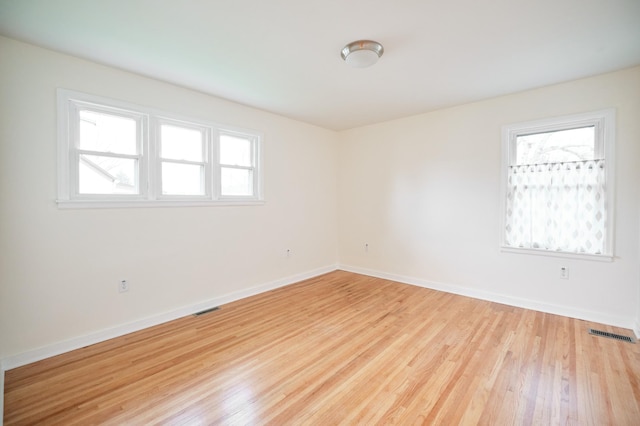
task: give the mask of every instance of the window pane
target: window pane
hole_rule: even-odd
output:
[[[244,138],[236,137],[222,134],[220,137],[220,163],[227,165],[248,166],[248,167],[252,166],[251,149],[251,140]]]
[[[169,195],[204,195],[205,193],[203,181],[204,166],[199,165],[181,164],[162,162],[162,193]]]
[[[161,125],[161,158],[170,159],[203,162],[203,136],[202,131],[194,129],[169,125]]]
[[[129,159],[100,156],[81,155],[79,163],[79,193],[84,194],[138,194],[137,173],[138,161],[134,159]]]
[[[221,170],[221,193],[224,197],[226,195],[239,196],[253,196],[253,171],[244,169],[226,168],[222,167]]]
[[[557,162],[568,162],[584,160],[593,160],[595,156],[595,130],[594,126],[580,128],[517,136],[516,141],[516,165],[535,164],[541,164]]]
[[[136,155],[138,151],[136,138],[137,134],[137,124],[135,120],[131,118],[85,110],[79,111],[80,119],[80,134],[79,149],[123,154]]]

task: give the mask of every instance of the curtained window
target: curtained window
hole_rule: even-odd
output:
[[[612,242],[610,233],[612,216],[612,178],[610,157],[612,140],[613,111],[507,126],[504,130],[505,172],[503,248],[534,250],[551,253],[611,256]]]

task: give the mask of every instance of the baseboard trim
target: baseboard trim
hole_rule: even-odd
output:
[[[330,265],[302,273],[286,277],[246,289],[234,292],[202,302],[121,325],[74,338],[5,358],[0,363],[0,370],[9,370],[87,346],[98,343],[180,318],[212,307],[226,304],[238,300],[319,276],[338,269],[336,265]],[[0,389],[4,389],[3,385]]]
[[[636,321],[635,326],[633,329],[635,335],[638,340],[640,340],[640,319]]]
[[[542,312],[609,325],[633,330],[640,339],[640,325],[628,318],[564,306],[557,305],[526,299],[513,297],[451,284],[440,283],[417,278],[383,272],[349,265],[339,264],[338,269],[346,271],[399,282],[412,285],[464,296]]]

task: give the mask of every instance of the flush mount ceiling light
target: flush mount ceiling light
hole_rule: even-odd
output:
[[[384,52],[383,46],[377,42],[369,40],[359,40],[348,44],[341,50],[341,56],[347,64],[357,68],[362,68],[371,66],[377,62]]]

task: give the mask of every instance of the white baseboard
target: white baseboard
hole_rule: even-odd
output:
[[[640,319],[638,319],[635,324],[635,326],[633,329],[635,335],[637,340],[640,340]]]
[[[192,305],[118,326],[95,332],[87,335],[74,338],[5,358],[0,363],[1,371],[8,370],[64,353],[157,325],[183,317],[213,307],[222,305],[251,296],[311,278],[336,270],[338,265],[331,265],[310,271],[276,280],[243,290],[230,293],[216,298]],[[4,385],[0,389],[4,389]]]
[[[337,269],[385,279],[436,290],[517,307],[578,319],[629,329],[634,329],[635,334],[640,337],[640,324],[634,324],[632,319],[564,306],[557,305],[526,299],[518,298],[457,285],[440,283],[426,280],[352,266],[339,264]]]

